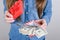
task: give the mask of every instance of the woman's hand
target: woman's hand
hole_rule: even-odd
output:
[[[5,11],[5,18],[6,22],[11,23],[15,21],[13,18],[13,16],[7,11]]]
[[[25,23],[25,25],[32,25],[34,21],[33,19],[32,21]],[[34,34],[30,34],[29,36],[30,38],[34,36]]]
[[[40,28],[41,26],[45,31],[46,29],[47,24],[45,19],[41,19],[39,20],[35,20],[35,21],[39,26],[40,24]]]
[[[39,19],[41,20],[33,20],[31,21],[26,23],[26,25],[33,25],[33,22],[40,26],[41,27],[45,30],[46,30],[47,23],[46,22],[44,19]],[[29,37],[33,37],[35,35],[32,34],[30,35],[29,36]]]

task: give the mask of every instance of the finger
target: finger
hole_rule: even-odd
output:
[[[46,27],[46,25],[41,25],[41,27]]]
[[[16,20],[10,20],[12,21],[7,21],[5,22],[11,23],[15,21]]]
[[[40,22],[41,20],[40,18],[39,20],[35,20],[35,22]]]
[[[42,19],[40,23],[42,25],[47,25],[46,21],[43,19]]]
[[[40,20],[37,20],[34,22],[38,24],[41,25],[43,24],[43,20],[41,18]]]
[[[14,17],[9,13],[5,15],[8,17]]]
[[[12,21],[13,19],[9,20],[5,20],[8,21]]]
[[[47,26],[47,23],[46,22],[42,22],[44,23],[42,24]]]
[[[44,22],[47,26],[46,20],[44,19],[43,19],[43,24]]]
[[[5,17],[5,20],[12,20],[14,18],[11,18]]]
[[[5,19],[6,21],[10,21],[14,19]]]
[[[15,19],[12,18],[5,18],[6,21],[11,21]]]
[[[33,24],[34,20],[31,21],[26,23],[26,25],[30,25]]]
[[[46,25],[42,25],[39,27],[41,27],[45,30],[47,26]]]
[[[5,16],[13,17],[7,10]]]
[[[47,26],[46,23],[44,23],[40,26]]]

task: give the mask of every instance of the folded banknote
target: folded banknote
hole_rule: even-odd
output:
[[[24,35],[31,35],[31,34],[35,35],[39,38],[43,36],[47,35],[48,32],[40,27],[40,26],[34,23],[32,24],[34,25],[23,25],[23,26],[19,28],[19,33],[22,33]]]

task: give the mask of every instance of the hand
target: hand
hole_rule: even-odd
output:
[[[27,25],[33,25],[34,20],[33,20],[31,21],[30,21],[24,24]],[[34,34],[31,34],[27,36],[31,37],[30,38],[34,36]]]
[[[6,22],[11,23],[15,21],[13,18],[13,16],[7,11],[5,11],[5,18]]]
[[[44,19],[39,19],[41,20],[33,20],[29,22],[26,23],[26,25],[33,25],[33,23],[35,23],[45,30],[46,30],[47,23],[46,22]],[[35,35],[32,34],[30,35],[29,36],[29,37],[33,37]]]
[[[46,29],[47,24],[45,19],[41,19],[39,20],[35,20],[35,21],[39,26],[40,24],[40,28],[41,26],[45,31]]]

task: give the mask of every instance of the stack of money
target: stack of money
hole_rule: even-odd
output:
[[[46,35],[47,33],[47,31],[43,29],[39,26],[36,24],[37,25],[33,24],[35,25],[24,25],[20,28],[19,29],[19,33],[22,33],[24,35],[31,35],[31,34],[35,35],[39,38]]]

